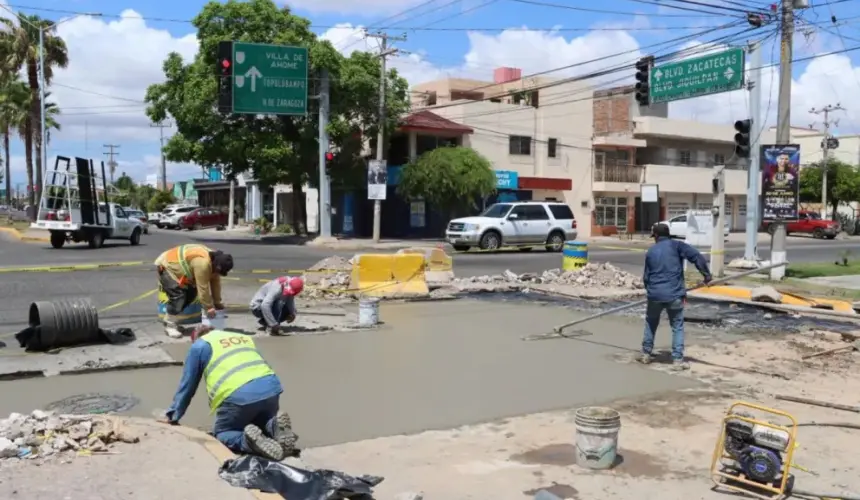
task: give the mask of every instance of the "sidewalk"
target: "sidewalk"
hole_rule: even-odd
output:
[[[158,498],[165,499],[216,498],[220,500],[276,500],[279,496],[232,487],[217,476],[218,469],[225,460],[233,458],[233,454],[212,437],[198,430],[181,426],[168,426],[148,419],[128,418],[123,421],[142,438],[139,443],[116,446],[110,454],[65,457],[53,456],[45,459],[27,460],[6,459],[0,463],[0,498],[26,498],[30,500],[52,500],[60,497],[69,500],[84,500],[102,498]],[[44,462],[37,466],[36,460]]]

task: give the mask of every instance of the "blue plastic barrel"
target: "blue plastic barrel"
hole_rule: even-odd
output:
[[[588,246],[587,242],[579,241],[569,241],[564,243],[562,254],[563,254],[563,263],[562,268],[566,271],[577,270],[585,267],[588,263]]]

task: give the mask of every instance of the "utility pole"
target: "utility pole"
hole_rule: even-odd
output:
[[[712,242],[710,256],[710,267],[712,275],[716,278],[721,278],[724,274],[724,248],[725,214],[725,165],[714,165],[713,188],[713,223]]]
[[[820,109],[811,108],[810,113],[819,115],[824,114],[824,137],[821,142],[822,154],[822,215],[822,219],[827,219],[828,215],[827,196],[827,180],[829,153],[831,144],[830,127],[832,123],[829,116],[832,112],[845,110],[838,102],[836,106],[828,105]],[[838,120],[834,121],[838,124]],[[838,146],[838,143],[833,145]]]
[[[791,141],[790,126],[791,89],[792,79],[793,38],[794,30],[794,0],[782,0],[781,11],[781,42],[780,65],[776,143],[780,145],[789,145]],[[784,221],[774,221],[775,229],[771,241],[771,264],[787,262],[786,239],[786,226]],[[785,275],[785,266],[778,266],[770,269],[770,278],[774,281],[780,281]]]
[[[120,154],[114,150],[117,149],[121,146],[118,145],[107,144],[102,146],[109,150],[103,154],[106,156],[108,156],[109,160],[108,164],[110,173],[110,179],[112,185],[114,182],[114,178],[115,170],[117,165],[114,158]]]
[[[319,209],[319,233],[321,238],[331,238],[331,200],[330,179],[326,171],[327,163],[327,154],[329,150],[329,136],[327,130],[327,126],[329,122],[329,108],[330,104],[329,91],[329,75],[327,69],[321,69],[320,74],[319,115],[319,187],[318,191]]]
[[[365,37],[376,38],[381,41],[380,46],[381,69],[379,95],[379,127],[376,152],[376,159],[381,162],[384,158],[384,146],[386,111],[385,104],[387,69],[387,57],[398,53],[399,49],[387,47],[389,40],[394,41],[406,41],[406,36],[394,37],[384,33],[370,34],[366,33]],[[381,229],[381,200],[377,199],[374,202],[373,235],[373,242],[379,242]]]
[[[760,42],[756,41],[750,44],[749,52],[752,56],[751,65],[751,76],[748,86],[750,93],[750,116],[752,129],[748,167],[748,179],[746,225],[745,226],[746,235],[744,253],[744,260],[752,265],[757,266],[758,259],[757,244],[759,223],[759,200],[761,177],[760,169],[761,135],[764,129],[765,123],[761,118],[762,58]]]
[[[160,123],[150,124],[151,127],[159,128],[160,138],[160,146],[161,166],[158,181],[159,190],[166,191],[167,189],[166,157],[164,151],[165,144],[164,129],[170,127],[171,123],[159,122]]]

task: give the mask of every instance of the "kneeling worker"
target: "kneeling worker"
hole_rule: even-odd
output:
[[[261,327],[273,334],[277,334],[283,322],[292,323],[295,319],[297,314],[294,297],[302,292],[304,285],[303,278],[286,276],[274,279],[262,286],[255,295],[250,304],[250,310],[257,319]]]
[[[287,413],[279,413],[279,397],[283,390],[280,380],[258,351],[251,336],[219,330],[214,330],[204,333],[193,343],[185,360],[182,377],[171,407],[167,411],[163,420],[176,426],[185,413],[195,393],[200,381],[204,376],[211,411],[215,416],[213,435],[235,454],[255,454],[278,462],[289,456],[299,456],[296,447],[297,436],[292,432],[290,419]]]
[[[221,251],[214,251],[202,245],[188,244],[170,249],[161,254],[156,261],[160,289],[167,297],[167,309],[165,317],[165,328],[168,336],[176,338],[183,336],[177,326],[175,316],[180,314],[198,298],[205,314],[211,318],[215,317],[216,311],[224,309],[221,294],[221,277],[226,276],[233,267],[233,257]]]

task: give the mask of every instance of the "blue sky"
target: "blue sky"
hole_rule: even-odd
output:
[[[716,0],[719,7],[706,8],[681,0],[533,0],[568,8],[537,5],[530,0],[366,0],[299,0],[289,3],[296,14],[310,18],[317,32],[345,51],[368,48],[355,29],[360,26],[385,27],[390,34],[406,33],[408,40],[396,46],[411,53],[392,60],[412,84],[449,75],[489,79],[495,66],[518,66],[527,74],[629,51],[626,55],[546,75],[560,77],[622,64],[649,52],[648,46],[690,35],[689,41],[668,44],[658,49],[661,54],[689,43],[717,38],[731,32],[725,31],[693,37],[708,27],[733,21],[740,4],[767,10],[767,1]],[[186,21],[194,17],[205,2],[197,0],[171,1],[101,0],[0,0],[12,8],[56,20],[70,18],[70,14],[50,10],[105,13],[100,19],[80,17],[64,21],[58,29],[69,45],[71,66],[58,74],[52,93],[63,110],[62,129],[50,145],[50,158],[57,154],[103,159],[104,144],[119,144],[119,169],[141,180],[154,173],[159,161],[159,129],[150,127],[143,113],[142,97],[146,86],[161,79],[161,62],[169,51],[176,50],[190,58],[196,51],[193,27]],[[805,127],[813,121],[807,109],[839,102],[848,109],[840,125],[843,132],[860,129],[860,50],[846,54],[819,58],[794,65],[793,121]],[[795,46],[795,58],[860,46],[860,0],[810,0],[814,8],[803,11]],[[747,98],[744,91],[672,104],[671,117],[725,123],[739,118],[746,112]],[[23,149],[17,140],[12,147],[13,183],[23,183]],[[200,174],[195,166],[170,164],[168,175],[170,181],[184,180]],[[773,101],[776,80],[770,68],[765,71],[765,103]],[[770,39],[763,45],[765,61],[778,57],[779,46]],[[718,15],[667,7],[665,3],[695,11],[708,10]],[[838,29],[828,23],[832,14],[840,21]],[[770,120],[775,116],[775,106],[768,107]],[[762,36],[769,27],[751,36]]]

